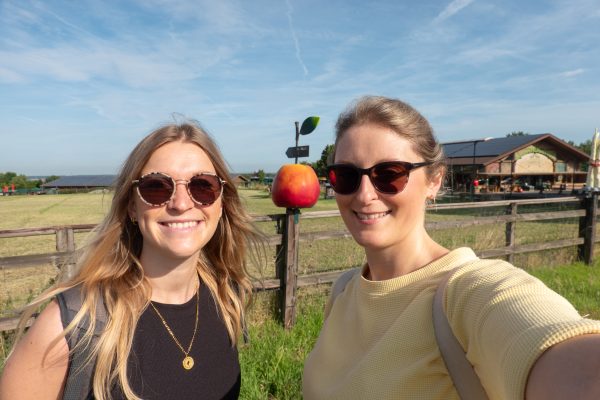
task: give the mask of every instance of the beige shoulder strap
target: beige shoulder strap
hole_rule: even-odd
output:
[[[332,303],[336,299],[339,294],[343,292],[347,284],[355,275],[361,271],[361,267],[356,267],[358,268],[353,268],[341,274],[339,278],[335,282],[332,288]]]
[[[488,400],[487,395],[479,379],[467,358],[464,350],[454,335],[444,310],[444,300],[446,287],[449,280],[456,268],[448,273],[440,283],[436,291],[433,302],[433,322],[435,335],[439,349],[450,376],[459,395],[462,400]]]

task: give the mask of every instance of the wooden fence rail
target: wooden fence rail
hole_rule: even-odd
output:
[[[426,229],[433,230],[503,224],[505,225],[505,246],[497,248],[481,249],[475,252],[482,258],[506,257],[511,263],[515,254],[577,246],[579,259],[589,264],[593,263],[594,253],[594,245],[598,240],[595,235],[598,195],[594,194],[587,197],[566,197],[542,199],[510,200],[467,203],[438,204],[429,207],[439,210],[478,209],[495,207],[505,209],[504,214],[459,220],[426,222]],[[296,210],[288,209],[285,214],[262,215],[253,217],[254,222],[265,222],[274,221],[277,225],[277,234],[267,237],[267,243],[276,247],[276,278],[254,282],[254,290],[279,290],[279,304],[281,321],[288,329],[295,323],[296,293],[298,287],[334,282],[343,271],[331,271],[302,276],[298,276],[298,250],[300,242],[351,237],[348,230],[300,233],[300,221],[304,219],[323,218],[340,216],[339,211],[324,211],[300,213]],[[69,268],[62,274],[68,276],[72,273],[73,260],[76,255],[75,233],[91,231],[96,225],[89,224],[38,228],[0,230],[0,239],[5,238],[44,235],[56,235],[56,252],[51,253],[6,257],[0,258],[0,269],[19,268],[51,263],[61,269]],[[516,222],[553,220],[579,217],[579,234],[577,238],[565,239],[520,245],[516,245]],[[576,209],[561,211],[519,213],[519,207],[527,205],[570,204]],[[15,329],[17,317],[0,318],[0,331]]]

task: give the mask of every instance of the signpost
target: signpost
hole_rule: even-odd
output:
[[[295,121],[295,126],[296,130],[295,137],[295,147],[291,147],[287,149],[286,154],[289,158],[295,158],[295,162],[297,165],[299,157],[308,157],[308,146],[298,146],[299,136],[302,135],[307,135],[314,131],[319,123],[320,117],[316,116],[312,116],[306,118],[303,122],[301,128],[298,121]]]
[[[309,146],[297,146],[295,147],[289,147],[286,151],[286,156],[289,158],[296,158],[296,162],[297,162],[297,158],[304,157],[308,157],[309,155]]]

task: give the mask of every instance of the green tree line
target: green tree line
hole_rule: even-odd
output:
[[[4,173],[0,172],[0,187],[6,186],[10,186],[14,184],[15,189],[31,189],[40,188],[43,181],[41,180],[29,180],[26,175],[22,174],[18,174],[14,172],[9,171]],[[49,177],[45,181],[48,182],[60,178],[54,175]]]

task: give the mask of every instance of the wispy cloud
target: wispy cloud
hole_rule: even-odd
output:
[[[454,0],[449,4],[448,4],[444,10],[439,14],[436,17],[433,21],[435,23],[439,23],[451,17],[473,2],[475,0]]]
[[[22,82],[25,80],[23,76],[17,72],[6,68],[0,67],[0,82],[9,83],[17,83]]]
[[[584,73],[585,71],[584,69],[580,68],[577,69],[568,71],[561,73],[561,76],[566,77],[573,77]]]
[[[295,51],[296,57],[302,68],[304,72],[304,76],[308,76],[308,70],[302,58],[301,53],[299,42],[294,27],[292,16],[293,12],[293,8],[291,4],[290,0],[285,0],[288,7],[287,16],[290,30],[294,43],[295,47]]]

